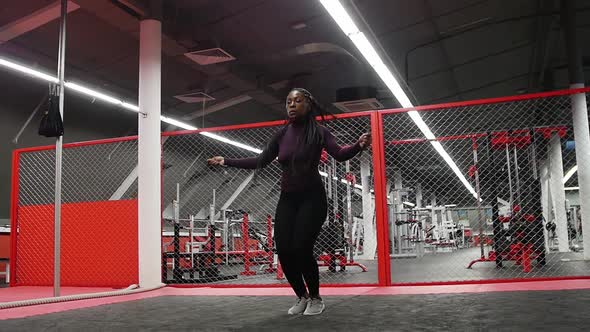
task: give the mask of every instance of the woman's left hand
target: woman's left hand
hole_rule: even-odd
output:
[[[358,142],[361,148],[364,149],[370,146],[371,144],[371,134],[369,133],[364,133],[366,134],[362,134],[359,139]]]

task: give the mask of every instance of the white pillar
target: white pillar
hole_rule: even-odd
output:
[[[543,221],[543,228],[545,247],[546,252],[549,252],[548,232],[545,226],[550,221],[552,217],[550,200],[548,186],[549,188],[549,172],[546,160],[541,163],[540,171],[541,193]]]
[[[396,215],[396,219],[401,220],[406,220],[405,216],[404,216],[400,214],[404,209],[402,194],[402,175],[400,170],[396,170],[394,173],[394,196],[395,200],[394,203],[396,206],[396,211],[398,214]]]
[[[374,220],[375,205],[370,190],[371,183],[370,179],[371,173],[370,174],[371,159],[368,154],[364,154],[361,158],[361,174],[362,196],[363,220],[363,254],[358,258],[374,260],[375,258],[377,246],[376,232]]]
[[[433,239],[435,240],[439,240],[439,232],[440,228],[439,227],[439,223],[437,217],[436,209],[435,208],[437,204],[437,202],[435,194],[432,194],[431,197],[431,227],[436,226],[432,229]]]
[[[139,114],[138,157],[138,217],[139,283],[140,287],[153,287],[161,284],[161,213],[161,129],[160,125],[161,105],[161,22],[152,18],[140,21],[139,109],[145,115]]]
[[[550,188],[552,200],[552,204],[554,209],[555,220],[557,236],[559,243],[558,248],[560,252],[569,252],[569,245],[567,225],[567,216],[565,208],[565,191],[563,181],[564,174],[563,167],[561,144],[561,140],[558,134],[554,133],[550,140],[549,152],[550,162]]]
[[[586,260],[590,259],[590,204],[587,203],[590,202],[590,135],[586,97],[585,93],[579,93],[571,96],[575,142],[576,159],[578,168],[577,172],[579,189],[579,197],[581,218],[583,238],[584,256]],[[579,88],[583,88],[585,84],[573,84],[569,87],[573,89]]]
[[[417,184],[415,189],[416,201],[416,208],[418,209],[422,208],[422,207],[423,194],[421,184]]]
[[[406,220],[405,216],[401,214],[404,209],[401,192],[402,188],[402,175],[400,170],[394,170],[394,195],[395,217],[395,221],[401,221]],[[405,227],[400,227],[394,224],[393,228],[394,227],[397,244],[397,250],[400,255],[404,253],[403,250],[404,248],[402,238],[405,234],[404,231]]]

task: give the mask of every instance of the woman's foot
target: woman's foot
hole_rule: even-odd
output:
[[[309,298],[305,297],[300,297],[294,305],[288,310],[288,314],[291,315],[297,315],[301,314],[305,311],[308,306]]]
[[[320,297],[316,297],[318,298],[312,298],[307,302],[307,306],[303,314],[304,315],[318,315],[322,313],[325,309],[325,305],[323,301]]]

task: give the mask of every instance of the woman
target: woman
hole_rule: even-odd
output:
[[[249,169],[260,169],[268,165],[277,157],[282,169],[281,186],[281,193],[275,215],[275,239],[278,256],[284,273],[298,298],[296,303],[288,310],[288,314],[318,315],[326,308],[319,294],[319,269],[313,253],[314,245],[327,215],[327,198],[318,168],[322,150],[325,149],[334,158],[339,161],[349,160],[370,145],[370,134],[363,134],[355,145],[343,147],[338,146],[334,137],[326,127],[320,125],[316,120],[316,116],[324,116],[324,111],[310,93],[304,89],[292,89],[287,98],[286,105],[288,119],[287,124],[272,139],[264,151],[257,158],[229,159],[221,157],[214,157],[208,160],[209,164]]]

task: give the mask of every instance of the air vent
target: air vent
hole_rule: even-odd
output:
[[[352,101],[348,101],[333,103],[333,105],[344,112],[358,112],[374,110],[381,109],[384,107],[377,99],[373,98],[357,100]]]
[[[180,100],[186,103],[201,103],[205,101],[211,101],[216,99],[202,92],[192,92],[194,93],[189,93],[181,95],[177,95],[173,97]]]
[[[187,57],[200,65],[208,65],[226,62],[235,60],[235,57],[234,57],[222,49],[220,48],[213,48],[209,49],[203,50],[198,51],[190,52],[183,54]]]

